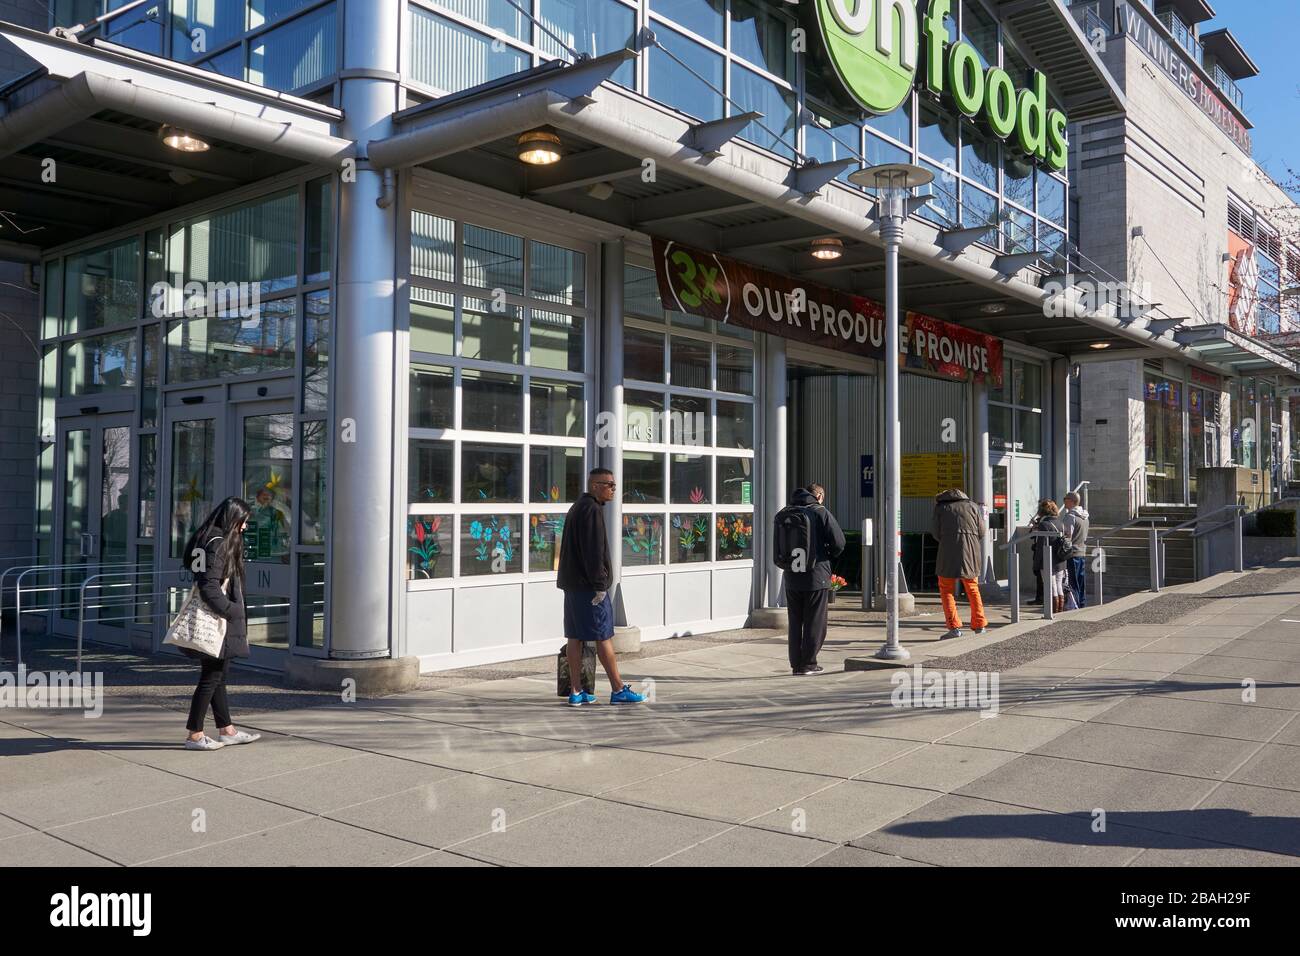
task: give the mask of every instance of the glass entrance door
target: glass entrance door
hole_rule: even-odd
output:
[[[252,506],[245,537],[246,597],[250,652],[253,662],[283,667],[282,654],[289,649],[291,628],[292,550],[297,501],[294,477],[294,416],[290,405],[278,402],[257,402],[232,407],[232,490]]]
[[[1014,527],[1010,520],[1010,459],[1003,459],[992,464],[992,482],[993,498],[991,512],[989,521],[993,548],[993,565],[995,577],[999,580],[1007,579],[1007,570],[1008,552],[1002,548],[1009,539]]]
[[[43,592],[54,612],[55,633],[75,636],[81,613],[81,586],[89,576],[93,578],[86,590],[86,639],[127,645],[127,629],[131,616],[131,594],[135,583],[130,575],[132,475],[130,415],[76,416],[61,420],[58,427],[60,508],[58,533],[61,544],[58,563],[69,566],[39,579],[38,587],[58,587],[57,591]]]
[[[170,516],[169,549],[163,563],[164,572],[182,565],[184,543],[215,506],[231,494],[245,499],[251,508],[245,539],[245,598],[251,663],[271,667],[283,667],[283,652],[289,649],[293,587],[292,549],[296,515],[294,440],[295,423],[291,403],[284,400],[228,403],[209,406],[196,395],[169,405],[166,421],[169,444],[165,508]],[[191,574],[165,577],[171,586],[170,611],[176,612],[193,582]]]

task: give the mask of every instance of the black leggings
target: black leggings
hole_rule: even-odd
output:
[[[200,678],[193,696],[187,724],[187,728],[193,733],[201,732],[204,727],[204,718],[210,703],[217,728],[229,726],[232,722],[230,717],[225,686],[229,667],[229,660],[206,657],[202,660]]]

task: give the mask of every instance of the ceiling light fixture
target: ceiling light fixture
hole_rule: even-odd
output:
[[[822,238],[811,241],[810,253],[816,258],[829,261],[841,258],[844,252],[843,243],[839,238]]]
[[[996,302],[986,304],[980,307],[980,312],[987,315],[999,315],[1007,311],[1007,306],[1005,303]]]
[[[517,155],[520,161],[533,165],[545,166],[555,164],[561,159],[560,138],[556,134],[541,130],[534,130],[520,135],[517,141]]]
[[[1112,347],[1112,343],[1108,342],[1097,342],[1090,344],[1090,348],[1097,351],[1106,350]]]
[[[169,125],[164,125],[160,128],[159,135],[165,145],[178,151],[190,153],[204,152],[210,150],[210,144],[202,138],[191,132]]]

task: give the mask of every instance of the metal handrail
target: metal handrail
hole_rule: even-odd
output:
[[[80,584],[79,608],[77,634],[77,671],[81,674],[86,605],[85,602],[87,589],[92,581],[105,578],[125,577],[138,579],[140,573],[136,571],[105,572],[89,576]],[[151,578],[154,573],[161,575],[191,573],[183,569],[173,569],[155,572],[151,566],[148,572]],[[132,606],[138,606],[140,595],[134,594],[126,601],[120,602],[119,606],[125,607],[128,603]],[[149,592],[146,596],[150,598],[167,596],[168,590],[158,592]],[[130,580],[109,586],[116,587],[131,587]],[[95,605],[96,608],[112,605]],[[98,623],[104,623],[103,619],[99,619]],[[139,617],[131,614],[130,618]],[[102,591],[103,585],[99,585]]]
[[[119,562],[94,562],[84,561],[72,564],[17,566],[0,573],[0,633],[3,626],[3,606],[4,582],[10,573],[18,571],[15,581],[15,609],[16,665],[21,667],[22,659],[22,581],[29,573],[38,572],[64,571],[83,568],[88,570],[94,568],[143,568],[145,563]],[[76,585],[59,585],[54,587],[32,590],[49,591],[64,591]],[[42,613],[49,609],[42,608],[37,610]]]
[[[1001,550],[1009,550],[1008,563],[1008,589],[1010,598],[1011,624],[1019,623],[1020,618],[1019,569],[1019,545],[1025,541],[1035,538],[1056,539],[1065,537],[1064,533],[1049,531],[1028,531],[1023,533],[1018,531],[1003,545],[997,546]],[[1040,573],[1043,585],[1043,618],[1050,621],[1054,619],[1054,610],[1050,582],[1052,573],[1050,560],[1045,560]]]
[[[1199,515],[1192,519],[1160,533],[1160,536],[1165,537],[1172,534],[1228,511],[1237,511],[1244,510],[1244,505],[1238,504],[1231,504],[1223,507],[1215,511],[1203,516]]]
[[[1080,500],[1085,510],[1088,510],[1088,490],[1090,486],[1090,480],[1082,480],[1070,493]]]

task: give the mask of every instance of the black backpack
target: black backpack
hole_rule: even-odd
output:
[[[797,554],[801,552],[804,557],[804,566],[799,573],[811,571],[816,559],[813,546],[814,542],[812,514],[808,506],[791,506],[784,507],[776,516],[774,522],[774,563],[785,572],[793,569]]]
[[[1068,537],[1063,536],[1051,539],[1051,551],[1052,561],[1054,565],[1066,563],[1072,555],[1073,547]]]

